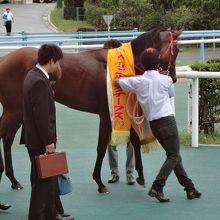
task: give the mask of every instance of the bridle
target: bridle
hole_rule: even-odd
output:
[[[158,69],[159,69],[160,74],[169,75],[170,71],[171,70],[169,70],[173,61],[174,57],[174,41],[175,43],[174,39],[173,34],[172,32],[169,32],[169,44],[167,49],[164,54],[160,54],[161,58],[165,53],[165,56],[168,52],[169,54],[169,61],[166,69],[163,69],[161,65],[160,67],[161,63],[160,64]]]
[[[159,64],[158,71],[159,69],[160,74],[169,75],[170,71],[171,70],[169,70],[173,61],[174,57],[174,44],[176,41],[174,39],[173,33],[171,32],[169,32],[169,43],[168,47],[164,53],[159,55],[161,56],[159,57],[163,57],[162,56],[167,54],[168,52],[169,54],[169,61],[167,66],[165,70],[163,67],[163,65]],[[135,69],[140,73],[143,73],[145,70],[142,68],[135,65]],[[154,41],[152,40],[153,41],[153,45],[155,45]]]

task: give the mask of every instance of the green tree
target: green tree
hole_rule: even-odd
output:
[[[172,16],[174,12],[174,18],[176,18],[176,14],[180,13],[178,18],[175,22],[181,23],[179,19],[183,22],[184,26],[188,29],[220,29],[220,20],[219,15],[220,5],[220,1],[218,0],[180,0],[182,1],[176,0],[150,0],[148,1],[152,4],[155,11],[162,10],[162,14],[165,10],[165,15],[168,15]],[[178,9],[183,8],[186,13],[187,11],[187,14],[182,13],[182,12]],[[192,14],[193,15],[190,20],[188,19],[190,14]]]
[[[113,25],[116,27],[126,27],[131,29],[136,28],[141,28],[141,26],[143,19],[147,14],[153,10],[153,9],[152,5],[148,3],[148,0],[127,0],[125,4],[125,2],[120,3],[118,8],[116,8],[113,12],[114,16]],[[134,9],[135,7],[135,11]]]
[[[107,14],[111,14],[115,16],[111,24],[115,27],[128,27],[133,28],[137,27],[140,30],[148,30],[154,27],[161,26],[166,27],[179,28],[183,28],[188,30],[193,29],[220,29],[220,20],[219,16],[220,2],[219,0],[181,0],[183,1],[175,0],[125,0],[127,1],[119,0],[87,0],[86,3],[87,5],[86,10],[87,20],[98,27],[104,27],[107,25],[102,20],[102,15]]]

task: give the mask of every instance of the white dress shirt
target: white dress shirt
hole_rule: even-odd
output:
[[[36,67],[42,71],[49,80],[49,75],[46,71],[46,70],[42,68],[38,63],[36,66]]]
[[[145,71],[143,75],[139,76],[131,77],[124,77],[119,79],[119,83],[120,87],[124,90],[132,91],[132,92],[136,93],[138,101],[141,106],[143,113],[145,117],[148,121],[156,120],[170,115],[175,115],[171,105],[170,98],[174,96],[174,89],[173,82],[170,76],[163,75],[159,74],[157,70],[151,70],[149,71]]]
[[[11,13],[13,12],[6,13],[8,12],[4,12],[2,15],[2,17],[7,16],[7,20],[6,18],[7,21],[12,21],[14,18],[13,14]]]

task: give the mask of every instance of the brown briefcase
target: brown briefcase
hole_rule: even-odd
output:
[[[68,173],[68,167],[67,163],[66,154],[65,152],[57,152],[50,154],[46,154],[38,156],[35,157],[36,161],[36,166],[38,177],[38,178],[42,179],[54,176],[57,176],[61,174]]]

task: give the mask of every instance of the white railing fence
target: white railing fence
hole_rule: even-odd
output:
[[[192,134],[192,147],[198,147],[199,145],[199,78],[220,78],[220,72],[204,72],[192,71],[192,69],[188,66],[183,66],[181,67],[177,67],[176,69],[178,78],[188,78],[192,80],[191,87],[192,85],[192,97],[191,102],[190,102],[188,102],[188,126],[190,123],[192,118],[192,128],[191,126]],[[191,116],[189,113],[191,112]],[[191,107],[190,104],[190,103],[191,103]]]

